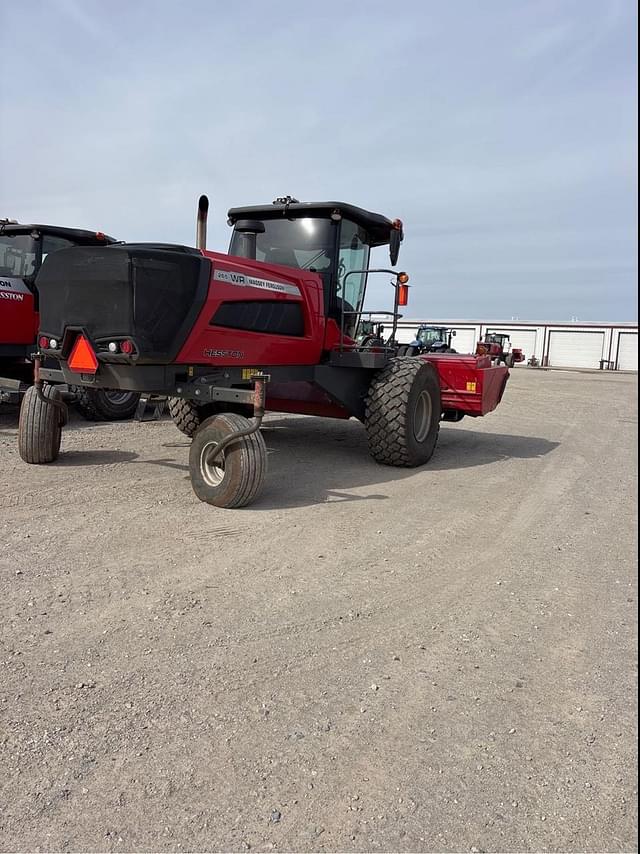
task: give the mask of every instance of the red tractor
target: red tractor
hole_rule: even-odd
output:
[[[476,349],[476,355],[489,355],[494,364],[500,365],[503,361],[508,368],[512,367],[517,363],[523,362],[526,358],[521,348],[512,348],[509,334],[487,332],[484,339],[478,342]]]
[[[30,358],[35,349],[38,326],[38,295],[34,283],[43,261],[52,252],[75,246],[95,246],[102,247],[115,243],[114,239],[97,232],[46,225],[23,224],[7,220],[0,220],[0,402],[18,402],[33,380],[33,365]],[[64,393],[69,402],[73,402],[83,415],[90,420],[109,420],[130,417],[135,411],[139,398],[138,394],[120,390],[93,389],[79,386],[66,389]]]
[[[231,208],[228,215],[233,230],[229,254],[205,251],[207,198],[200,197],[196,248],[162,244],[123,244],[62,250],[48,258],[39,275],[41,321],[35,358],[37,381],[22,403],[18,451],[27,463],[49,463],[58,457],[65,405],[53,384],[63,382],[88,388],[114,388],[169,396],[178,425],[193,437],[189,457],[191,484],[199,499],[222,508],[242,507],[256,498],[263,484],[268,456],[260,428],[265,410],[348,419],[354,416],[364,424],[370,452],[378,463],[412,468],[426,463],[434,453],[441,421],[486,414],[499,404],[510,372],[491,365],[490,357],[444,353],[399,358],[396,337],[399,308],[407,303],[408,275],[368,266],[371,248],[389,245],[391,267],[396,264],[403,235],[402,223],[342,202],[301,203],[289,196],[265,206]],[[367,280],[373,273],[391,276],[393,310],[373,313],[362,311]],[[389,316],[390,335],[380,346],[363,346],[356,341],[359,320],[372,314]],[[56,369],[42,364],[54,359]]]

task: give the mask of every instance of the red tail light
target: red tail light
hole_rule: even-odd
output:
[[[38,340],[39,347],[42,349],[47,349],[49,346],[49,340],[46,336],[41,336]]]
[[[78,373],[86,373],[95,374],[98,367],[98,361],[94,352],[88,340],[81,334],[76,340],[67,364],[74,371]]]
[[[131,355],[135,352],[135,348],[133,342],[127,339],[126,339],[119,343],[121,352],[127,355]]]

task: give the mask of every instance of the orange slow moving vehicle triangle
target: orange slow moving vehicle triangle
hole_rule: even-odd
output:
[[[90,344],[84,336],[80,335],[76,341],[68,361],[69,368],[78,373],[88,373],[95,374],[98,366],[98,362],[95,354]]]

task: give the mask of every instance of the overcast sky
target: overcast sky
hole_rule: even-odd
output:
[[[193,244],[196,199],[202,191],[211,197],[209,248],[225,251],[229,239],[226,211],[232,205],[267,202],[287,192],[302,200],[345,200],[405,221],[406,235],[399,265],[411,273],[411,316],[543,319],[636,320],[637,212],[636,4],[630,0],[434,0],[321,2],[182,0],[25,0],[0,3],[0,217],[99,229],[125,240],[159,240]],[[369,308],[384,308],[389,289],[381,284],[370,289]]]

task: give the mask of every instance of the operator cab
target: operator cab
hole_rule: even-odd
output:
[[[485,336],[485,341],[488,343],[495,343],[499,345],[504,349],[510,345],[510,337],[508,334],[488,332]]]
[[[277,264],[317,273],[323,279],[325,311],[326,316],[339,320],[341,312],[357,313],[362,311],[366,288],[370,251],[374,246],[389,245],[392,266],[396,263],[403,234],[400,220],[391,221],[385,217],[352,205],[339,202],[302,203],[290,197],[277,199],[272,205],[231,208],[228,213],[228,223],[234,227],[228,254],[270,264]],[[355,326],[358,320],[353,316],[349,326]]]
[[[47,225],[18,223],[0,220],[0,279],[21,279],[32,291],[35,278],[48,254],[61,249],[77,246],[107,245],[116,242],[115,239],[98,232]]]

